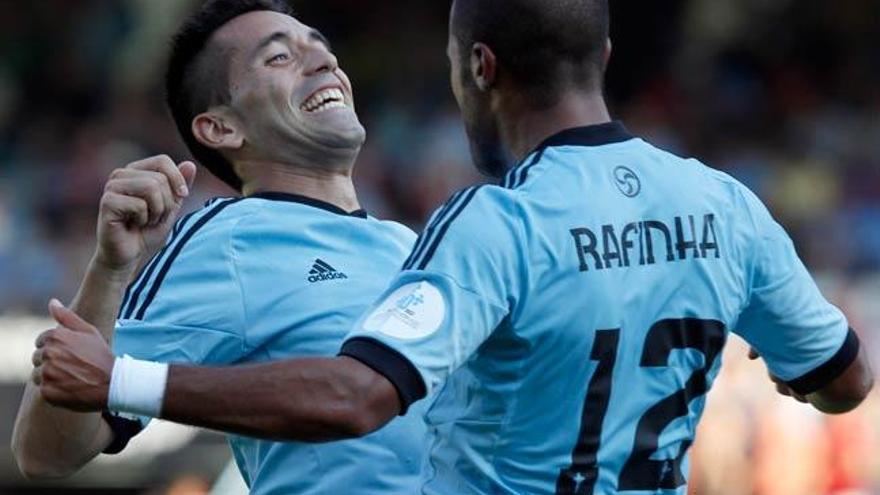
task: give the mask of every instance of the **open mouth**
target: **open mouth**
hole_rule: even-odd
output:
[[[318,91],[306,100],[299,108],[307,113],[318,113],[336,108],[346,108],[344,93],[340,88],[328,88]]]

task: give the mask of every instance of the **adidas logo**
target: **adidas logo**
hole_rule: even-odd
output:
[[[346,279],[348,278],[344,273],[340,272],[325,262],[320,259],[316,259],[309,273],[310,275],[308,279],[309,283],[314,283],[322,281],[340,279]]]

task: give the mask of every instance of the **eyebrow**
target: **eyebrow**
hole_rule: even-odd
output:
[[[255,56],[264,49],[271,44],[277,41],[282,41],[290,39],[290,35],[285,32],[279,31],[273,33],[266,37],[261,40],[258,45],[254,48],[252,52],[253,56]]]
[[[282,31],[277,31],[262,39],[255,49],[253,50],[253,54],[256,55],[268,46],[277,41],[289,41],[291,38],[290,33]],[[324,44],[328,51],[332,51],[331,45],[328,39],[319,31],[313,28],[309,33],[309,37],[310,39]]]
[[[328,39],[319,31],[316,29],[311,29],[309,35],[311,39],[320,42],[325,45],[328,51],[332,51],[332,46]]]

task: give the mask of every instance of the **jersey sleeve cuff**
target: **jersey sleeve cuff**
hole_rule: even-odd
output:
[[[132,438],[142,431],[143,427],[139,421],[125,418],[116,415],[109,411],[105,410],[102,414],[103,419],[108,423],[113,433],[113,441],[103,451],[104,454],[118,454],[124,450]]]
[[[800,395],[807,395],[816,392],[840,376],[854,362],[858,355],[860,346],[859,339],[853,330],[849,329],[843,344],[839,350],[827,361],[812,371],[798,378],[787,382],[787,384],[792,390]]]
[[[387,345],[375,339],[364,337],[356,337],[344,342],[339,355],[356,359],[383,376],[391,382],[398,393],[401,404],[401,416],[405,415],[411,404],[426,397],[426,387],[421,375],[412,363],[401,353]]]

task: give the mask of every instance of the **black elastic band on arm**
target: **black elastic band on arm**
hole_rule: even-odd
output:
[[[343,345],[339,355],[353,358],[361,362],[389,380],[395,387],[401,403],[401,416],[405,415],[410,405],[426,396],[426,387],[420,374],[413,364],[402,354],[378,340],[364,337],[356,337],[346,341]]]
[[[142,431],[143,427],[139,421],[123,418],[106,410],[102,412],[103,419],[109,424],[114,436],[112,443],[102,452],[105,454],[118,454],[124,450],[132,438]]]
[[[787,382],[787,385],[795,392],[801,395],[807,395],[816,392],[843,374],[856,359],[859,353],[860,343],[856,333],[850,328],[843,344],[836,354],[823,364],[817,368],[799,378]]]

